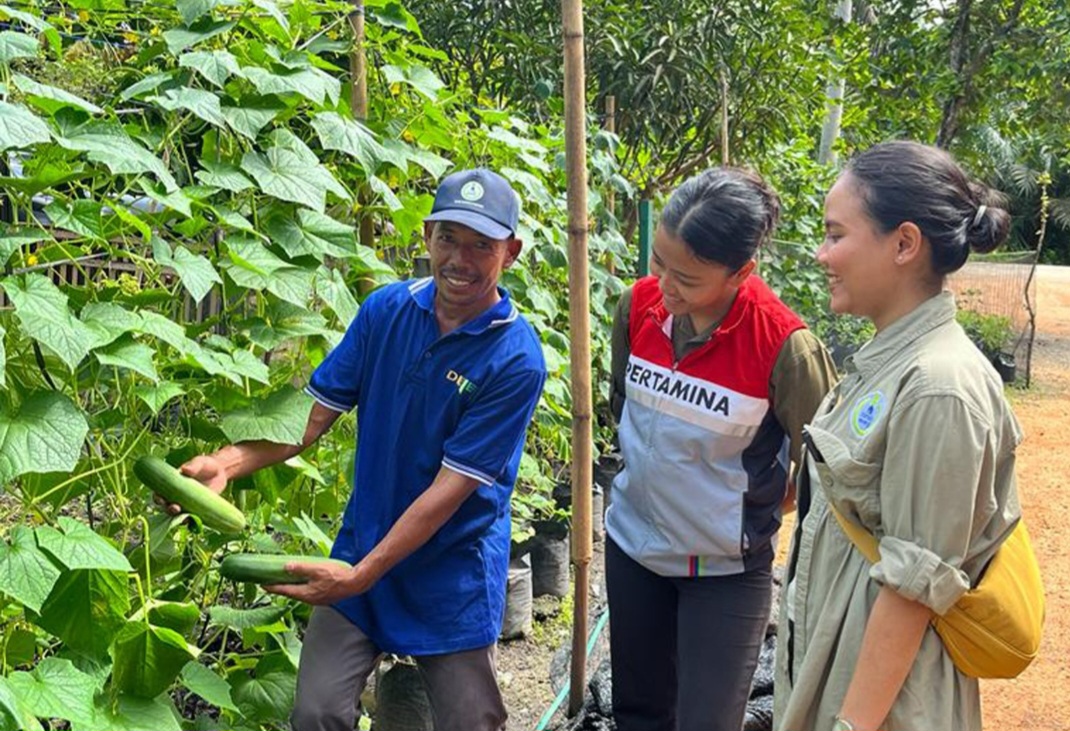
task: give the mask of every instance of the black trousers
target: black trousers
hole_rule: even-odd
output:
[[[770,614],[771,592],[771,566],[729,576],[690,578],[669,578],[653,573],[627,556],[612,540],[606,539],[606,573],[610,615],[613,707],[617,731],[741,731],[750,687]]]

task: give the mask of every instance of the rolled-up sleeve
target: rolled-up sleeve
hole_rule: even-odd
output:
[[[611,412],[615,421],[619,424],[622,415],[625,397],[626,370],[630,352],[629,319],[630,321],[631,288],[623,292],[616,305],[611,334],[611,368],[610,401]]]
[[[943,614],[970,588],[969,577],[961,568],[970,551],[980,490],[990,481],[995,462],[990,426],[953,393],[921,397],[897,407],[887,430],[888,441],[880,489],[883,535],[880,541],[880,561],[871,566],[871,578],[909,599],[924,604],[938,614]]]

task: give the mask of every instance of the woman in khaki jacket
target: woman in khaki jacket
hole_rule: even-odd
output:
[[[876,325],[876,336],[846,362],[846,378],[830,393],[805,431],[808,446],[799,498],[799,520],[793,541],[779,627],[775,728],[781,731],[981,731],[978,683],[957,670],[928,621],[951,607],[976,580],[1020,516],[1013,461],[1021,433],[994,369],[956,323],[954,297],[943,289],[946,275],[964,266],[971,251],[990,252],[1006,238],[1011,218],[991,192],[972,183],[946,152],[906,141],[878,145],[855,158],[826,197],[826,237],[816,256],[827,274],[833,311],[866,317]],[[862,525],[879,539],[880,561],[871,565],[845,535],[830,510],[830,503],[848,520]]]

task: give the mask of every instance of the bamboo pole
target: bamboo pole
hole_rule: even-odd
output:
[[[593,452],[592,445],[592,412],[589,301],[586,126],[583,0],[562,0],[564,50],[566,159],[569,239],[570,351],[572,401],[572,557],[575,574],[569,716],[575,716],[582,708],[586,684],[586,648],[588,609],[588,579],[593,550],[591,521]]]
[[[352,82],[350,98],[350,107],[354,119],[362,123],[368,119],[368,102],[367,71],[365,45],[365,12],[363,0],[355,0],[354,8],[348,17],[353,36],[353,47],[350,57],[350,69]],[[358,233],[360,244],[371,248],[375,248],[374,221],[371,215],[365,210],[372,199],[367,184],[362,184],[356,192],[356,200],[359,218]],[[375,283],[370,279],[363,279],[358,282],[358,287],[362,293],[367,293]]]
[[[354,5],[354,9],[349,16],[354,42],[353,48],[350,58],[350,69],[352,81],[350,105],[354,118],[362,122],[367,119],[368,109],[367,75],[365,49],[365,17],[363,0],[357,0]]]

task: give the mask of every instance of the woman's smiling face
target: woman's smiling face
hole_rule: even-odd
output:
[[[865,210],[865,203],[857,183],[845,172],[830,190],[825,200],[825,237],[816,254],[816,259],[826,273],[830,294],[830,307],[835,313],[857,315],[873,320],[879,327],[890,304],[896,301],[899,284],[898,268],[895,261],[898,250],[899,232],[895,230],[885,234],[879,231],[876,223]]]
[[[691,315],[696,330],[700,330],[721,319],[730,307],[740,285],[754,268],[754,262],[750,261],[737,271],[733,272],[725,265],[698,258],[681,238],[670,233],[663,227],[659,226],[656,232],[651,255],[651,273],[658,277],[665,308],[675,316]]]

